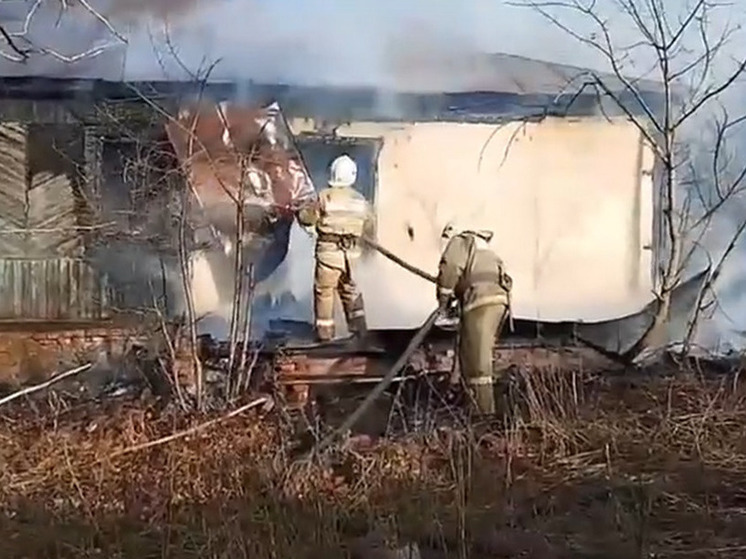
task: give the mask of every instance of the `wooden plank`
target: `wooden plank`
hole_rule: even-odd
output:
[[[14,256],[18,257],[26,255],[26,234],[21,232],[25,228],[27,210],[26,189],[26,178],[27,128],[22,124],[11,122],[0,123],[0,253],[4,256]]]
[[[42,171],[32,176],[28,196],[29,205],[27,225],[30,231],[28,256],[72,256],[81,252],[82,245],[82,235],[78,232],[75,202],[69,178]]]
[[[30,177],[27,194],[27,213],[26,226],[30,231],[26,256],[38,258],[59,256],[74,257],[82,255],[83,237],[78,224],[78,202],[72,182],[81,178],[78,165],[82,164],[84,159],[83,128],[34,125],[29,127],[27,164]]]
[[[69,258],[46,259],[22,259],[0,258],[0,320],[96,320],[108,318],[109,314],[107,302],[109,289],[106,279],[93,268],[83,261]]]

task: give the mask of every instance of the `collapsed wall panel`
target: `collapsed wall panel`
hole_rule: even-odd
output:
[[[201,102],[183,104],[176,119],[166,122],[165,129],[183,172],[190,184],[189,222],[193,226],[198,249],[192,252],[194,268],[191,288],[195,295],[195,305],[200,313],[210,314],[223,324],[230,319],[235,287],[235,253],[239,231],[238,216],[242,218],[242,264],[245,269],[251,266],[254,279],[263,282],[278,272],[288,252],[294,210],[315,198],[314,185],[280,109],[276,102],[264,107],[242,106],[238,104]]]
[[[10,122],[0,123],[0,231],[0,256],[4,258],[11,257],[23,257],[26,253],[26,235],[22,233],[26,223],[26,186],[27,170],[26,166],[27,138],[27,129],[23,124]]]
[[[27,193],[27,213],[26,226],[31,232],[27,249],[27,256],[46,258],[58,256],[74,257],[83,255],[83,239],[78,226],[78,207],[73,182],[79,179],[75,162],[82,160],[82,145],[72,130],[57,126],[45,126],[31,125],[28,132],[28,157],[27,161],[29,178]]]
[[[493,243],[514,277],[513,307],[516,318],[549,322],[574,321],[592,322],[618,318],[640,311],[651,300],[652,272],[650,241],[653,229],[651,185],[639,177],[649,170],[640,163],[640,130],[626,119],[578,118],[548,118],[539,122],[479,123],[455,122],[395,123],[353,122],[334,129],[339,139],[380,139],[382,146],[376,163],[378,242],[405,260],[430,273],[435,273],[441,249],[440,232],[447,222],[456,219],[463,227],[491,229],[495,234]],[[358,270],[371,328],[417,328],[435,305],[433,286],[375,254],[360,262]],[[292,124],[295,133],[313,133],[321,123],[296,118]],[[297,299],[311,301],[310,287],[303,293],[294,293]]]

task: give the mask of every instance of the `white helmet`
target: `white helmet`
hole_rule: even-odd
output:
[[[340,187],[351,186],[355,183],[357,176],[357,166],[354,160],[345,154],[337,158],[331,163],[329,185],[332,187]]]

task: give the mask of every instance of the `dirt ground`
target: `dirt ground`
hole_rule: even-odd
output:
[[[581,558],[746,557],[746,386],[737,374],[708,378],[698,373],[609,375],[534,371],[526,377],[524,413],[511,429],[486,432],[442,428],[421,430],[384,440],[356,439],[321,462],[295,462],[290,452],[292,438],[283,414],[251,412],[222,422],[191,436],[136,451],[133,447],[205,421],[208,417],[185,417],[134,401],[52,410],[51,404],[6,406],[0,425],[0,470],[2,558],[262,558],[407,557],[381,549],[413,546],[422,558],[553,557]]]

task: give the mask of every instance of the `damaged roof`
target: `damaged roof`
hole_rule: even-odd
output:
[[[401,62],[397,68],[397,80],[401,82],[403,90],[415,92],[487,92],[522,95],[547,94],[557,95],[579,87],[584,81],[588,82],[598,76],[611,91],[624,91],[626,87],[622,80],[610,73],[596,72],[588,68],[556,63],[505,53],[478,54],[433,58],[409,58]],[[654,92],[660,90],[661,85],[653,80],[630,80],[639,91]]]
[[[37,78],[0,78],[0,100],[16,100],[16,103],[0,103],[0,118],[41,121],[59,120],[59,109],[77,115],[74,120],[79,120],[93,104],[102,103],[157,102],[166,110],[199,97],[219,102],[227,100],[247,105],[266,105],[274,101],[278,102],[287,116],[325,120],[330,122],[371,121],[413,122],[442,121],[473,122],[503,122],[507,120],[532,120],[547,117],[622,116],[628,113],[645,116],[648,112],[641,109],[640,100],[654,113],[662,109],[663,97],[657,93],[617,93],[614,100],[600,98],[594,90],[586,88],[581,95],[575,90],[562,94],[521,94],[478,91],[418,93],[399,93],[367,87],[354,88],[326,86],[320,87],[244,82],[226,82],[203,84],[192,82],[115,82],[85,79],[80,80]],[[16,114],[11,106],[34,101],[56,101],[53,105],[42,103]]]
[[[368,83],[325,84],[315,83],[310,77],[303,80],[283,79],[271,80],[261,76],[243,81],[278,82],[299,87],[370,88],[383,89],[397,93],[423,94],[476,92],[521,95],[557,95],[578,89],[584,83],[598,76],[611,91],[624,91],[627,87],[617,76],[581,67],[539,60],[506,53],[447,55],[437,57],[403,57],[378,84]],[[162,75],[135,73],[127,70],[126,51],[120,48],[110,48],[95,57],[73,62],[64,62],[47,58],[43,60],[21,63],[0,57],[0,78],[46,78],[76,80],[101,80],[113,82],[152,81],[182,81],[166,79]],[[641,92],[658,92],[662,85],[652,80],[629,80]],[[235,81],[231,76],[215,72],[211,76],[215,82]]]
[[[299,54],[298,44],[286,40],[263,44],[263,48],[246,48],[241,50],[240,60],[222,60],[210,70],[210,81],[273,84],[281,83],[291,88],[318,90],[374,91],[380,97],[382,91],[392,95],[422,95],[484,93],[513,96],[552,96],[577,93],[584,83],[598,77],[611,91],[620,92],[628,90],[622,80],[612,74],[593,72],[589,69],[503,53],[480,53],[453,45],[422,48],[397,48],[378,65],[371,58],[362,63],[352,56],[329,60],[336,55],[325,51],[325,57],[305,51]],[[188,69],[204,67],[206,52],[181,49],[175,55],[171,44],[163,45],[151,35],[134,34],[128,44],[113,39],[111,32],[100,25],[84,25],[81,19],[44,4],[33,8],[33,18],[29,17],[29,3],[21,0],[3,0],[0,4],[0,18],[5,28],[17,32],[25,28],[29,37],[36,39],[28,45],[17,36],[14,40],[20,48],[41,43],[54,46],[56,55],[30,54],[22,63],[10,59],[19,56],[10,45],[0,42],[4,56],[0,56],[0,78],[35,78],[65,80],[102,80],[106,82],[176,82],[194,80]],[[638,80],[633,83],[639,92],[653,93],[660,91],[660,84],[650,80]],[[96,48],[96,54],[71,61],[61,61],[60,55],[76,55]]]
[[[598,77],[632,113],[641,113],[640,97],[654,113],[660,105],[660,84],[649,80],[634,81],[635,92],[630,92],[623,82],[613,75],[593,73],[589,69],[533,59],[505,53],[483,54],[456,51],[402,54],[382,76],[359,72],[359,81],[346,76],[346,83],[323,82],[305,72],[293,72],[300,63],[296,53],[287,51],[289,47],[246,53],[245,67],[265,69],[251,79],[235,79],[218,65],[210,76],[210,84],[206,87],[188,78],[183,69],[156,65],[144,73],[143,55],[132,46],[118,44],[104,49],[98,55],[71,62],[64,62],[50,56],[33,55],[23,63],[0,56],[0,98],[77,101],[81,103],[104,100],[133,100],[146,95],[149,99],[182,97],[197,92],[219,100],[227,99],[255,103],[279,102],[287,115],[343,121],[356,120],[479,120],[604,114],[612,116],[621,112],[614,102],[600,109],[597,90],[583,85]],[[75,52],[70,26],[48,28],[61,52]],[[0,19],[12,16],[10,6],[24,2],[0,3]],[[132,60],[137,58],[139,71]],[[303,75],[303,80],[292,78]]]

